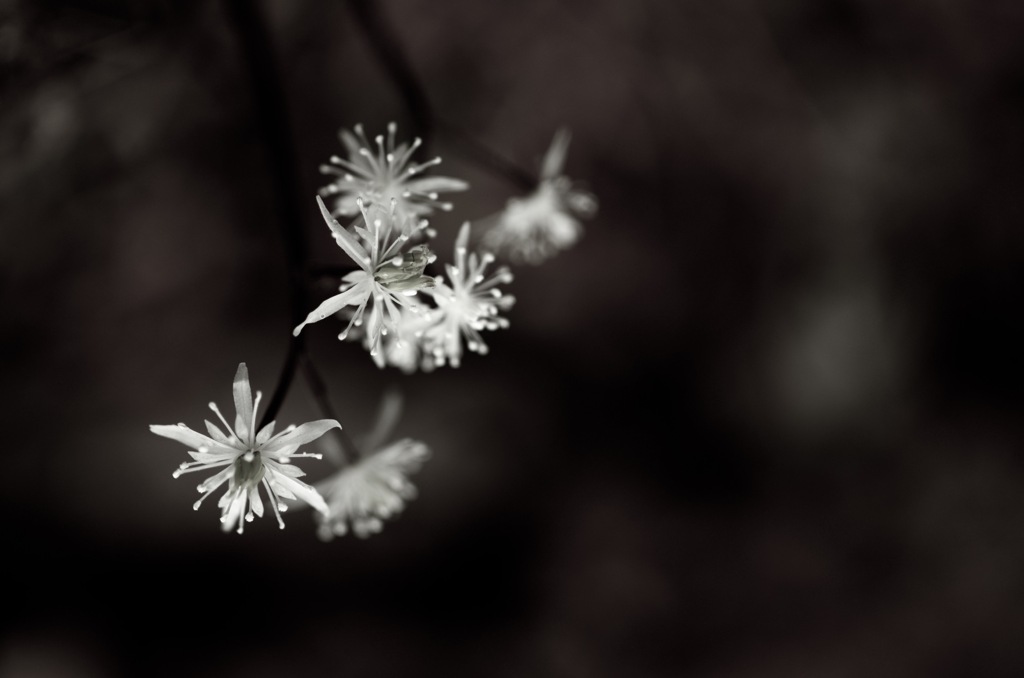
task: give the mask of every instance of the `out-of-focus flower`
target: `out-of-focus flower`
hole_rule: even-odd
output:
[[[597,212],[597,198],[590,193],[574,188],[570,179],[562,174],[570,138],[569,132],[563,129],[558,131],[543,161],[540,182],[536,190],[525,197],[510,199],[490,230],[484,235],[483,244],[508,256],[512,261],[536,264],[573,245],[582,235],[583,229],[578,217],[590,218]]]
[[[332,213],[341,216],[353,216],[359,213],[358,199],[386,207],[392,200],[396,201],[398,212],[405,216],[420,216],[432,213],[434,209],[451,210],[451,203],[439,200],[439,193],[466,190],[469,184],[459,179],[436,176],[419,176],[427,169],[440,163],[440,157],[419,164],[411,163],[411,157],[422,142],[418,137],[410,144],[395,145],[396,124],[392,122],[388,126],[387,139],[382,134],[375,137],[376,151],[372,150],[361,125],[355,125],[354,134],[343,128],[338,134],[348,153],[348,159],[332,156],[329,165],[320,166],[321,173],[336,176],[332,182],[319,190],[322,196],[336,196]]]
[[[301,500],[324,514],[328,506],[314,488],[299,480],[305,473],[291,463],[293,459],[303,457],[321,458],[319,454],[299,453],[298,448],[317,439],[332,428],[342,428],[336,420],[319,420],[297,426],[292,426],[274,436],[274,421],[256,432],[256,415],[261,397],[258,390],[254,404],[246,364],[241,362],[234,378],[233,391],[236,412],[235,425],[232,429],[214,402],[208,404],[221,420],[225,430],[206,420],[208,436],[192,430],[184,424],[149,426],[152,432],[185,444],[193,461],[181,464],[172,475],[176,478],[185,473],[218,468],[222,469],[199,484],[198,490],[203,496],[192,506],[197,511],[202,502],[226,482],[229,488],[217,503],[222,510],[221,522],[223,531],[229,531],[236,527],[239,534],[243,532],[244,524],[265,513],[259,491],[260,485],[264,488],[280,527],[285,528],[280,512],[287,509],[281,498]]]
[[[403,510],[407,502],[416,496],[416,489],[409,479],[429,457],[429,449],[424,443],[406,438],[382,447],[400,414],[401,400],[397,395],[391,394],[385,398],[375,429],[364,442],[365,448],[374,451],[316,486],[327,500],[328,513],[318,515],[318,535],[325,540],[344,535],[351,529],[357,536],[365,538],[382,530],[384,521],[397,515]]]
[[[416,302],[400,308],[400,318],[389,333],[381,337],[381,347],[373,356],[375,363],[382,368],[389,365],[400,369],[407,374],[413,373],[421,366],[425,369],[432,369],[433,363],[425,358],[422,348],[424,332],[436,322],[436,310],[423,304]],[[381,318],[379,313],[375,312],[370,314],[365,324],[366,332],[362,338],[364,345],[369,348],[369,340]]]
[[[355,236],[333,219],[318,195],[317,201],[324,219],[334,235],[336,242],[360,268],[343,276],[340,293],[322,302],[293,332],[296,337],[305,325],[322,320],[348,307],[354,308],[347,327],[338,337],[344,341],[353,327],[362,325],[367,307],[379,314],[380,320],[368,335],[368,345],[373,356],[377,353],[382,335],[394,330],[401,317],[401,308],[413,305],[412,297],[419,291],[434,286],[434,278],[423,274],[426,265],[434,261],[435,257],[426,245],[418,245],[403,253],[400,248],[410,239],[408,234],[395,232],[394,224],[402,219],[395,213],[394,202],[390,211],[368,206],[360,200],[359,204],[365,224],[354,228]]]
[[[496,285],[511,283],[513,276],[506,266],[499,267],[488,277],[484,272],[494,258],[491,253],[467,253],[471,225],[467,221],[461,228],[455,244],[455,263],[446,265],[450,286],[439,275],[436,286],[430,292],[438,307],[432,314],[432,323],[422,332],[425,349],[433,359],[435,366],[442,366],[447,362],[456,368],[460,365],[462,354],[462,341],[464,337],[467,349],[484,355],[488,349],[479,331],[508,328],[508,320],[498,315],[500,311],[506,311],[514,304],[515,298],[500,291]]]

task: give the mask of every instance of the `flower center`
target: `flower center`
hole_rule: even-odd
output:
[[[265,473],[265,469],[258,452],[251,450],[233,460],[235,482],[242,485],[251,487],[257,485],[262,479]]]

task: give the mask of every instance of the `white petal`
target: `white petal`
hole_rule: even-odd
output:
[[[346,229],[337,222],[327,209],[321,198],[317,195],[316,200],[321,211],[322,216],[333,234],[337,243],[350,258],[366,270],[369,265],[369,255],[356,238],[349,233]]]
[[[233,394],[236,412],[236,420],[235,427],[237,435],[245,441],[249,441],[251,437],[249,432],[250,424],[253,418],[253,398],[246,364],[244,362],[239,364],[233,383]]]
[[[261,448],[261,452],[271,454],[287,447],[297,447],[317,439],[333,428],[342,428],[336,420],[323,419],[303,424],[290,431],[286,431],[271,439],[266,445]]]
[[[552,179],[560,175],[563,169],[571,136],[569,130],[565,128],[561,128],[556,133],[551,145],[544,158],[542,165],[541,176],[542,180],[547,180]]]
[[[205,447],[213,451],[219,451],[229,455],[234,448],[222,444],[183,425],[151,425],[150,430],[155,434],[175,440],[197,450],[201,447]]]
[[[453,178],[437,176],[430,176],[405,182],[404,186],[411,191],[421,193],[463,191],[469,189],[469,184],[462,180]]]
[[[218,442],[231,447],[231,439],[214,424],[208,420],[203,420],[211,437]]]
[[[362,284],[357,284],[347,290],[324,301],[313,311],[309,314],[305,320],[293,330],[293,335],[297,337],[305,325],[319,321],[349,305],[359,305],[369,296],[370,290],[365,278]]]
[[[273,436],[276,421],[272,421],[264,427],[257,435],[255,443],[258,448]]]
[[[283,489],[289,490],[295,497],[304,501],[315,509],[323,513],[327,513],[328,509],[327,504],[318,492],[312,487],[302,482],[278,473],[272,473],[274,484]]]

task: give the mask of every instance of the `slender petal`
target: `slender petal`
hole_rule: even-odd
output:
[[[462,180],[448,177],[430,176],[408,181],[404,185],[407,190],[419,193],[464,191],[469,188],[469,184]]]
[[[318,307],[308,314],[307,318],[293,330],[293,335],[297,336],[306,325],[316,322],[336,313],[346,306],[359,304],[363,303],[370,293],[369,284],[365,279],[363,283],[358,283],[341,293],[325,300]]]
[[[541,175],[541,180],[549,180],[553,179],[561,174],[564,166],[571,137],[569,130],[565,128],[562,128],[557,131],[550,147],[545,156],[542,164]]]
[[[312,487],[300,481],[288,477],[282,474],[274,474],[271,482],[287,489],[298,499],[303,501],[322,513],[326,514],[328,511],[327,504],[318,492]]]
[[[253,415],[253,398],[246,364],[242,362],[238,367],[233,384],[233,394],[236,413],[235,431],[243,441],[251,442],[251,436],[249,430]]]
[[[346,229],[337,222],[327,209],[321,198],[317,195],[316,200],[321,212],[322,216],[332,232],[338,245],[346,252],[346,254],[362,268],[367,269],[369,265],[369,255],[356,238],[351,235]]]
[[[222,444],[183,425],[151,425],[150,430],[155,434],[175,440],[197,450],[202,447],[208,448],[211,450],[219,450],[229,453],[233,451],[233,448]]]
[[[286,448],[296,448],[317,439],[333,428],[343,428],[336,420],[323,419],[303,424],[290,431],[286,431],[271,439],[261,448],[262,453],[271,454]]]

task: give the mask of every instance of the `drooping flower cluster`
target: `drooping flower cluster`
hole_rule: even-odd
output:
[[[384,521],[395,516],[403,510],[407,502],[416,496],[416,488],[407,477],[419,469],[429,456],[429,449],[424,443],[410,439],[402,439],[374,452],[352,465],[344,468],[332,477],[317,485],[318,490],[328,499],[328,511],[320,515],[318,533],[322,539],[328,540],[346,534],[350,529],[359,537],[367,537],[382,530]]]
[[[234,378],[233,392],[236,411],[235,424],[232,428],[213,401],[208,406],[221,420],[224,430],[209,421],[205,422],[209,435],[202,435],[183,424],[150,426],[151,432],[186,444],[193,461],[182,463],[172,475],[176,478],[185,473],[215,469],[222,469],[197,485],[202,497],[192,506],[197,511],[202,502],[226,482],[229,486],[218,502],[222,512],[221,521],[224,532],[236,528],[241,535],[245,523],[264,515],[264,506],[259,490],[263,488],[280,527],[285,528],[280,513],[288,508],[281,498],[301,500],[322,513],[327,513],[327,505],[316,489],[297,479],[304,475],[303,471],[291,463],[293,459],[304,457],[321,458],[320,454],[300,453],[298,448],[315,440],[334,427],[341,428],[337,421],[325,419],[290,427],[274,436],[275,423],[271,422],[257,432],[256,415],[262,394],[258,390],[254,404],[246,364],[241,362]]]
[[[362,325],[367,308],[379,319],[368,336],[371,355],[377,352],[381,336],[396,330],[403,308],[412,308],[412,298],[417,292],[435,286],[434,278],[424,275],[424,268],[436,258],[426,245],[418,245],[402,253],[402,248],[410,239],[410,233],[423,228],[423,224],[406,229],[406,222],[414,217],[398,215],[393,200],[389,210],[377,205],[368,205],[360,198],[357,202],[362,213],[363,225],[353,224],[354,235],[332,218],[321,199],[317,196],[322,215],[332,232],[339,247],[360,267],[343,277],[340,293],[322,302],[293,332],[296,337],[307,324],[317,322],[348,307],[353,307],[347,328],[338,336],[342,340],[347,337],[351,329]]]
[[[315,197],[323,219],[354,268],[340,279],[338,293],[322,301],[292,332],[297,337],[307,325],[335,316],[347,322],[338,339],[360,341],[380,367],[395,366],[406,372],[460,366],[465,351],[487,354],[488,347],[481,333],[509,327],[505,314],[516,301],[499,287],[512,283],[512,273],[503,265],[488,272],[496,257],[489,251],[470,251],[471,224],[464,222],[457,236],[452,263],[445,264],[443,275],[429,276],[426,268],[437,259],[423,241],[436,235],[425,217],[437,210],[453,209],[439,194],[466,190],[469,184],[459,179],[424,175],[440,158],[417,163],[412,158],[422,141],[396,144],[396,127],[393,122],[371,145],[360,125],[339,133],[348,158],[334,157],[320,170],[334,179]],[[378,532],[417,494],[410,478],[431,455],[426,443],[407,438],[386,444],[401,408],[398,396],[386,397],[376,426],[361,446],[365,452],[313,487],[298,479],[305,475],[292,461],[322,455],[298,450],[341,425],[333,419],[322,419],[274,433],[274,421],[257,430],[256,417],[262,393],[253,396],[245,363],[239,364],[233,386],[236,415],[233,427],[212,401],[210,405],[224,429],[206,420],[207,434],[197,433],[184,424],[150,426],[152,433],[186,444],[191,461],[182,463],[172,476],[201,471],[215,471],[196,487],[201,495],[193,509],[223,486],[228,485],[218,502],[223,530],[243,532],[245,523],[264,515],[267,500],[282,529],[286,498],[317,509],[318,534],[325,540],[351,532],[363,538]],[[569,141],[568,133],[560,130],[545,157],[537,189],[528,196],[511,200],[483,238],[484,246],[517,261],[536,263],[573,244],[583,231],[578,219],[596,212],[596,198],[574,187],[562,173]],[[274,413],[300,360],[312,360],[301,342],[294,342],[281,385],[286,387],[272,399]],[[307,374],[325,412],[331,412],[322,383],[309,361]],[[335,217],[353,220],[344,226]]]
[[[328,512],[318,515],[318,535],[326,541],[345,534],[350,530],[362,538],[381,531],[385,520],[395,517],[404,509],[406,502],[416,497],[416,489],[409,479],[429,457],[429,449],[424,443],[406,438],[384,446],[400,416],[402,404],[400,395],[393,392],[385,396],[374,429],[362,443],[369,454],[318,484],[317,488],[327,500]]]
[[[570,139],[569,131],[562,129],[557,133],[542,163],[540,182],[536,190],[527,196],[509,200],[504,211],[496,217],[494,225],[484,236],[483,244],[519,263],[538,264],[576,243],[584,231],[578,218],[589,218],[597,212],[597,198],[588,192],[574,188],[570,179],[562,174]]]
[[[327,190],[340,196],[335,213],[350,214],[353,204],[361,216],[348,228],[341,226],[318,196],[321,212],[338,245],[360,268],[342,278],[339,294],[322,302],[293,332],[297,335],[307,325],[341,312],[349,321],[339,339],[361,340],[379,366],[394,365],[407,372],[461,363],[463,348],[483,354],[488,350],[480,332],[508,327],[508,320],[498,315],[512,307],[514,298],[501,292],[496,285],[511,283],[512,275],[505,266],[485,277],[485,270],[494,260],[492,253],[469,253],[469,223],[464,224],[455,245],[455,264],[446,266],[449,281],[424,275],[424,267],[436,259],[426,245],[409,246],[418,233],[432,233],[424,217],[436,207],[448,209],[452,205],[438,202],[435,190],[464,190],[468,185],[456,179],[417,176],[437,161],[408,166],[419,141],[395,147],[394,124],[388,127],[388,137],[377,136],[377,153],[372,152],[360,125],[355,128],[356,136],[343,129],[341,139],[349,150],[349,159],[332,158],[332,162],[346,170]]]

